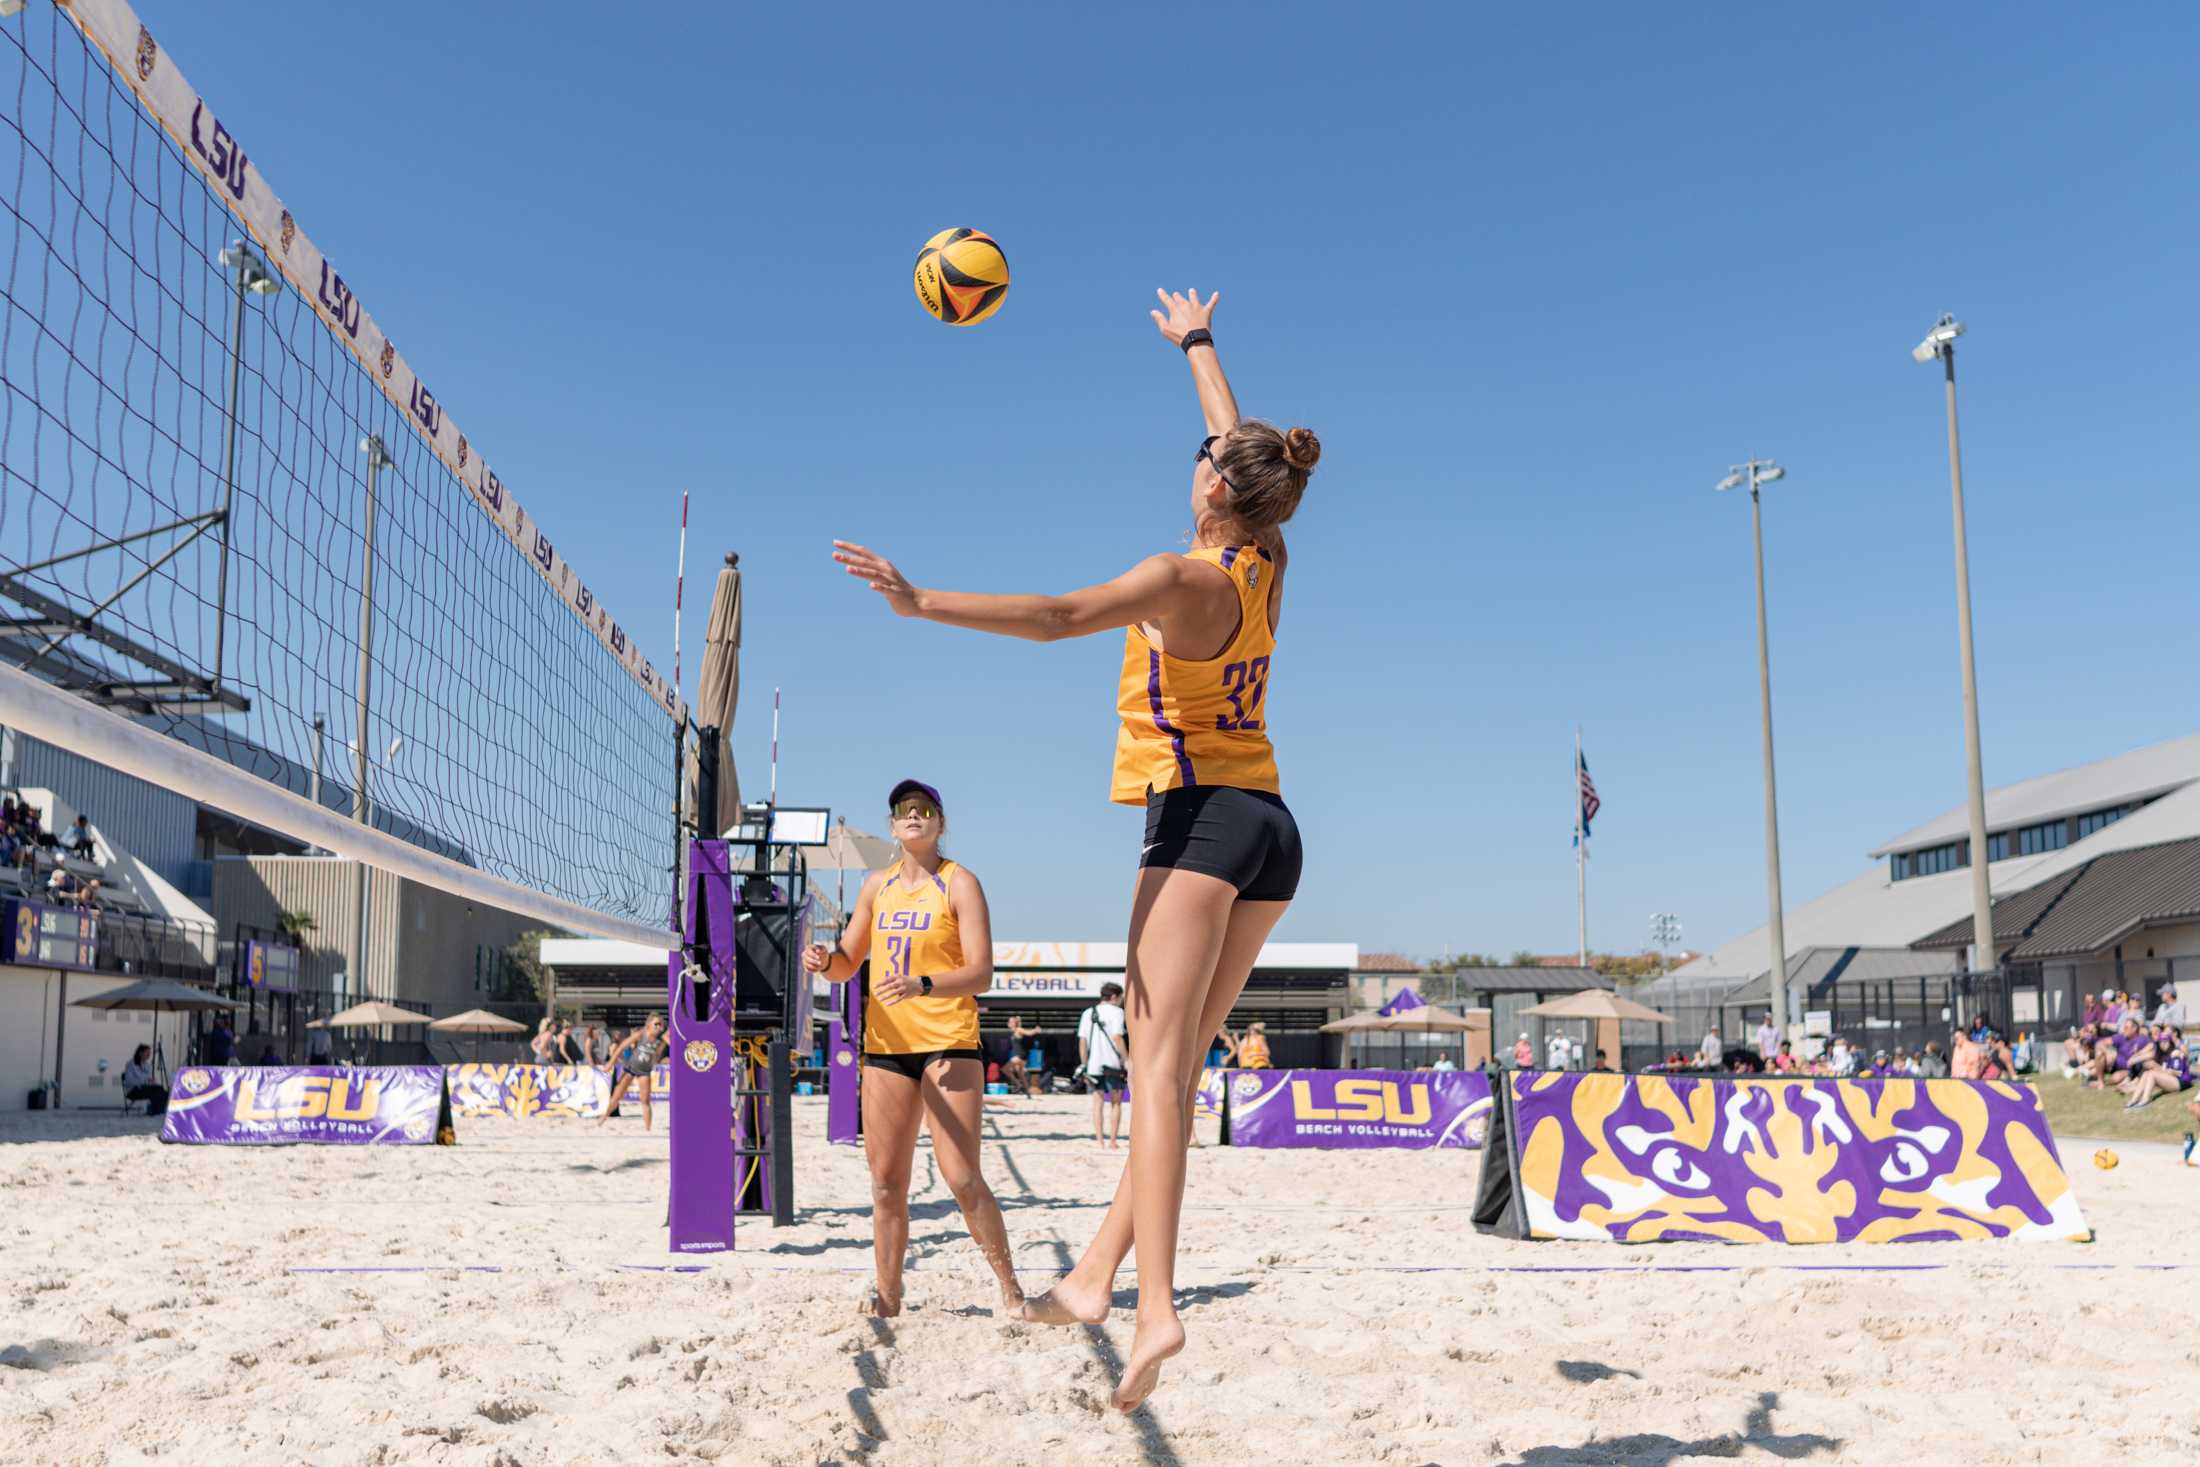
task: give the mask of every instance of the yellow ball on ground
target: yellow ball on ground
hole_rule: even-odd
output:
[[[2095,1166],[2100,1169],[2105,1170],[2114,1169],[2119,1163],[2119,1155],[2111,1148],[2101,1148],[2095,1152],[2092,1159]]]
[[[985,320],[998,310],[1008,289],[1010,278],[1004,255],[997,242],[981,231],[958,227],[935,234],[920,251],[914,270],[914,286],[921,303],[934,317],[950,325],[967,326]]]

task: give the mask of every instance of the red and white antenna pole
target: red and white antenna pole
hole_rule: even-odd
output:
[[[675,690],[681,690],[681,636],[683,620],[685,544],[688,526],[689,494],[683,489],[679,537],[678,568],[676,576],[674,649],[675,655]]]

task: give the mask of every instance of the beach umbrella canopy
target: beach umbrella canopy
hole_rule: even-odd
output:
[[[1623,1020],[1672,1024],[1676,1022],[1672,1017],[1626,998],[1610,990],[1590,989],[1571,994],[1521,1010],[1522,1015],[1553,1018],[1599,1020]]]
[[[528,1025],[481,1009],[476,1009],[429,1023],[427,1027],[436,1031],[474,1033],[496,1033],[525,1032]]]
[[[806,855],[806,863],[811,870],[851,870],[870,871],[882,869],[895,859],[895,846],[892,841],[851,826],[842,818],[835,822],[823,848],[810,848]]]
[[[697,823],[707,836],[716,837],[741,822],[741,802],[731,742],[739,691],[739,663],[742,629],[742,590],[737,554],[728,553],[716,582],[705,638],[705,651],[700,671],[694,717],[697,726],[715,726],[719,731],[718,807],[713,811],[696,810]],[[691,755],[688,793],[692,809],[697,793],[696,767]]]
[[[1385,1015],[1377,1012],[1359,1012],[1321,1026],[1321,1033],[1336,1033],[1381,1032],[1385,1027]]]
[[[407,1010],[383,1001],[370,1001],[349,1008],[327,1018],[309,1023],[306,1028],[360,1028],[399,1025],[424,1025],[432,1022],[431,1016]]]
[[[207,989],[164,978],[153,978],[75,1001],[70,1005],[113,1011],[187,1012],[238,1009],[242,1004],[216,995]]]
[[[1426,1007],[1426,1002],[1412,987],[1406,987],[1378,1010],[1380,1014],[1387,1017]]]

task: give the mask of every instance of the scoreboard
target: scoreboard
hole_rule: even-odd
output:
[[[243,969],[243,982],[251,989],[272,992],[293,992],[297,990],[300,967],[300,953],[296,947],[285,944],[274,944],[252,940],[245,943],[238,956]]]
[[[28,899],[11,899],[0,905],[0,960],[13,964],[95,971],[98,946],[98,913],[81,907],[55,905]]]

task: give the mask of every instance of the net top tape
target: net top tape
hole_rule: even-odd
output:
[[[654,702],[676,723],[686,723],[689,711],[677,687],[657,671],[485,460],[268,184],[243,147],[178,70],[125,0],[57,0],[57,6],[87,36],[259,247],[264,257],[312,307],[327,329],[346,347],[505,537]]]

